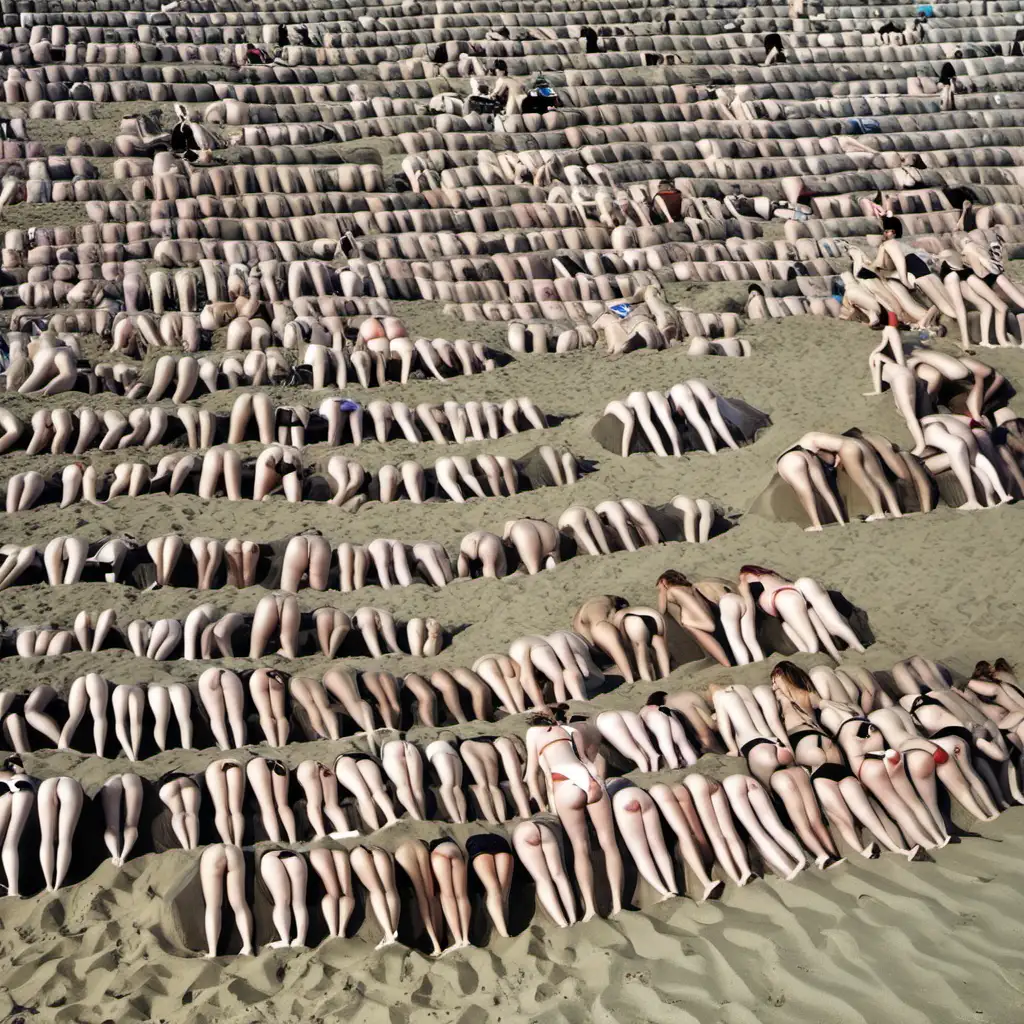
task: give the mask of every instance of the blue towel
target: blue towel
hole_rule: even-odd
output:
[[[857,134],[875,134],[880,133],[880,124],[875,118],[866,118],[856,117],[849,120],[851,125]]]
[[[615,313],[620,319],[624,319],[631,313],[631,305],[627,303],[623,302],[615,304],[610,307],[611,311]]]
[[[932,4],[920,4],[917,8],[917,13],[919,16],[930,17],[934,16],[934,9]]]

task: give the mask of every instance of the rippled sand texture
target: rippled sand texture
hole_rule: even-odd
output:
[[[136,858],[118,871],[106,863],[85,881],[52,896],[0,901],[0,1022],[84,1024],[318,1024],[329,1021],[393,1024],[512,1022],[595,1024],[1019,1024],[1024,1015],[1024,807],[920,862],[852,860],[824,874],[811,869],[789,884],[770,876],[703,906],[685,898],[655,905],[641,892],[638,911],[558,932],[539,914],[514,937],[433,960],[399,946],[375,953],[379,932],[370,920],[355,938],[328,941],[309,951],[262,949],[256,957],[206,960],[187,950],[175,897],[195,871],[199,855],[175,852]],[[958,675],[999,654],[1024,667],[1024,512],[1019,505],[966,514],[944,508],[925,516],[804,533],[797,526],[741,515],[772,477],[775,458],[806,431],[870,426],[906,446],[909,437],[888,396],[868,398],[867,358],[878,337],[864,327],[798,317],[742,329],[754,348],[751,359],[691,358],[678,349],[611,360],[594,354],[522,357],[489,375],[347,391],[357,401],[443,402],[528,396],[564,421],[549,431],[465,444],[456,453],[520,456],[543,441],[570,449],[597,469],[574,486],[461,504],[371,503],[353,515],[319,503],[200,501],[197,496],[122,498],[102,507],[45,508],[0,519],[0,542],[35,543],[71,532],[91,540],[127,530],[142,540],[166,534],[275,540],[314,526],[335,543],[385,537],[455,544],[464,533],[526,515],[555,520],[568,505],[629,496],[658,505],[678,494],[710,498],[736,519],[737,527],[703,547],[673,544],[600,558],[579,557],[543,575],[351,594],[299,592],[300,607],[381,605],[400,619],[427,614],[460,631],[432,666],[470,665],[480,655],[504,652],[516,637],[568,627],[581,601],[605,592],[650,605],[657,576],[666,569],[732,577],[745,561],[817,578],[865,611],[876,642],[857,661],[880,670],[915,652],[943,661]],[[698,452],[680,460],[613,456],[590,436],[607,402],[638,389],[663,389],[693,376],[770,414],[772,423],[751,446],[714,457]],[[139,590],[89,583],[72,587],[16,587],[0,594],[0,616],[8,625],[70,624],[80,609],[113,607],[122,626],[133,618],[180,617],[208,598],[222,610],[251,611],[266,591]],[[193,681],[206,665],[179,661],[154,665],[122,651],[0,661],[0,685],[20,693],[46,681],[63,693],[76,676],[96,670],[114,682]],[[170,770],[201,771],[219,751],[170,751],[137,765],[50,751],[25,758],[29,773],[75,775],[91,796],[109,775],[133,769],[151,780]],[[466,338],[504,347],[506,325],[468,324],[441,315],[440,304],[394,302],[412,336]],[[54,142],[74,131],[113,138],[121,118],[160,105],[168,122],[172,104],[103,104],[101,118],[84,123],[29,122],[29,138]],[[428,464],[456,449],[372,441],[342,450],[370,470],[410,457]],[[0,227],[85,223],[83,203],[11,208],[0,215]],[[745,287],[668,285],[668,298],[701,310],[740,309]],[[733,670],[679,668],[663,686],[704,688],[712,681],[764,682],[765,665]],[[293,767],[308,757],[330,759],[363,741],[294,745],[273,753]],[[401,823],[373,841],[392,846],[407,835],[464,837],[471,828]],[[16,453],[0,458],[0,472],[52,471],[72,459]],[[654,687],[641,684],[598,696],[593,708],[637,707]],[[985,350],[983,357],[1017,385],[1024,383],[1023,353]],[[390,175],[401,163],[395,139],[374,139]],[[328,394],[275,389],[271,398],[317,405]],[[399,675],[426,664],[390,654],[378,664]],[[458,728],[459,735],[524,728],[519,720]],[[27,420],[39,403],[4,395],[3,404]],[[227,411],[235,395],[224,391],[202,400],[212,410]],[[88,398],[93,408],[128,408],[125,398]],[[319,656],[302,660],[302,672],[320,675],[328,662]],[[82,348],[92,364],[108,353],[93,337]],[[741,763],[704,760],[698,770],[740,770]],[[293,672],[296,664],[274,655],[261,664]],[[76,406],[83,397],[64,394],[46,404]],[[417,727],[409,737],[427,743],[438,732]],[[119,458],[92,452],[89,460],[103,468]],[[107,179],[113,161],[95,161]],[[252,668],[242,657],[224,666]],[[936,346],[954,351],[955,337]]]
[[[264,951],[256,958],[214,962],[180,958],[161,898],[190,859],[184,853],[133,860],[119,876],[108,865],[62,897],[4,903],[0,912],[3,963],[2,1020],[17,1018],[19,1006],[39,1010],[26,1020],[85,1021],[172,1021],[198,1024],[261,1021],[471,1022],[532,1020],[546,1022],[724,1022],[732,1024],[892,1020],[914,1024],[969,1021],[1014,1024],[1024,992],[1024,873],[1019,852],[1024,839],[1024,814],[1010,813],[978,836],[940,852],[936,862],[907,864],[897,859],[849,863],[827,873],[807,872],[793,885],[772,878],[739,890],[729,887],[722,902],[698,906],[681,900],[560,932],[538,922],[517,937],[437,961],[395,946],[378,954],[367,939],[331,940],[310,953]]]
[[[1001,1024],[1019,1020],[1024,910],[1024,812],[1017,810],[928,863],[852,861],[823,875],[809,870],[792,885],[770,878],[701,908],[684,899],[557,933],[540,918],[519,936],[435,962],[399,948],[376,954],[372,921],[357,938],[327,942],[312,952],[262,952],[255,958],[206,962],[186,952],[167,898],[195,868],[184,852],[146,856],[116,873],[109,865],[58,896],[0,903],[0,1012],[45,1021],[172,1021],[176,1024],[247,1024],[252,1021],[689,1021],[714,1022],[979,1021]],[[629,494],[659,502],[678,492],[712,496],[734,511],[745,508],[771,476],[774,455],[809,427],[840,430],[871,417],[892,437],[903,437],[888,400],[862,398],[865,359],[874,339],[867,331],[800,320],[753,331],[755,357],[747,361],[691,360],[678,353],[634,354],[616,363],[586,356],[526,358],[498,373],[445,386],[460,396],[526,393],[551,410],[572,415],[554,435],[600,465],[579,487],[455,505],[372,505],[353,516],[314,504],[200,502],[196,497],[121,499],[102,509],[42,510],[6,519],[4,538],[28,540],[76,530],[94,538],[130,523],[140,536],[168,532],[275,537],[315,524],[335,541],[384,535],[452,541],[473,526],[497,527],[511,515],[555,515],[569,503]],[[744,561],[768,562],[786,573],[816,575],[867,611],[876,642],[862,660],[880,668],[915,650],[944,660],[961,673],[980,657],[1023,658],[1020,575],[1010,569],[1024,542],[1024,516],[1014,507],[969,514],[944,510],[895,522],[829,528],[820,536],[752,517],[706,547],[672,545],[604,558],[578,558],[543,576],[343,595],[299,593],[304,608],[328,601],[350,610],[369,602],[466,626],[438,661],[464,665],[525,633],[565,627],[582,598],[608,590],[649,603],[656,575],[669,565],[691,573],[733,574]],[[612,457],[588,436],[608,397],[696,374],[770,412],[774,423],[751,448],[718,456],[692,455],[681,461]],[[14,588],[3,595],[4,618],[13,623],[70,621],[77,608],[114,606],[122,619],[177,614],[202,600],[199,592],[131,590],[90,584],[71,588]],[[201,667],[180,661],[153,666],[119,651],[36,660],[8,659],[1,665],[7,685],[22,689],[46,679],[61,687],[91,668],[117,680],[193,679]],[[125,763],[51,752],[29,759],[29,771],[76,774],[91,791]],[[216,753],[169,751],[135,769],[151,779],[173,767],[200,770]],[[596,706],[636,706],[650,687],[625,687],[596,699]],[[676,670],[669,686],[705,686],[722,671]],[[252,609],[262,591],[214,593],[218,606]],[[306,757],[329,757],[329,744],[300,744],[281,752],[291,766]],[[527,435],[487,445],[502,454],[519,454],[535,443]],[[993,361],[1013,378],[1019,355],[995,353]],[[395,673],[416,667],[411,658],[388,656],[384,664]],[[729,673],[752,684],[764,678],[763,666]],[[399,392],[426,394],[441,387],[413,382]],[[412,830],[404,824],[385,834],[389,846]],[[306,659],[303,670],[323,671],[323,659]],[[445,826],[419,826],[428,838]]]

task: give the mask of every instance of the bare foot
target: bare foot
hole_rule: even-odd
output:
[[[296,938],[290,942],[290,948],[297,949],[302,949],[307,948],[305,943]]]
[[[755,880],[757,876],[751,871],[748,871],[740,880],[738,884],[741,886],[744,886]]]
[[[874,842],[870,842],[861,852],[861,855],[868,859],[876,859],[880,854],[880,848],[878,844]]]
[[[822,532],[823,528],[822,525],[812,525],[804,528],[804,532]]]
[[[590,920],[596,916],[596,910],[593,908],[588,908],[581,919],[580,919],[582,924]]]
[[[290,942],[286,940],[276,940],[276,941],[269,943],[269,948],[276,949],[281,949],[290,947]]]
[[[388,933],[381,939],[379,943],[375,946],[375,950],[381,950],[391,945],[396,943],[398,938],[397,933]]]
[[[917,859],[921,851],[920,845],[916,845],[909,850],[900,852],[907,857],[908,861],[913,861]]]
[[[981,510],[986,507],[977,502],[967,501],[957,508],[960,510],[969,510],[967,511]]]
[[[866,516],[866,522],[871,522],[880,520],[884,520],[886,517],[885,513],[879,513]]]
[[[712,881],[705,886],[701,898],[698,902],[702,903],[715,896],[720,894],[724,889],[724,882],[720,880]]]

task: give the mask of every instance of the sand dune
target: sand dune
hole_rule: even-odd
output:
[[[936,853],[934,862],[851,861],[826,873],[807,871],[792,885],[770,877],[704,906],[680,899],[558,933],[539,917],[518,935],[436,961],[398,947],[376,954],[374,930],[306,952],[263,951],[254,959],[203,960],[185,950],[174,893],[195,869],[195,858],[181,852],[145,856],[116,871],[108,865],[56,896],[0,901],[0,1014],[42,1021],[170,1021],[192,1024],[357,1019],[372,1022],[584,1021],[815,1022],[1011,1022],[1019,1018],[1024,910],[1024,812],[1012,811],[974,837]],[[870,420],[897,439],[904,435],[888,400],[862,398],[865,359],[874,339],[861,328],[800,320],[751,331],[756,357],[746,361],[694,360],[678,352],[637,354],[612,362],[589,356],[523,358],[504,371],[451,385],[411,382],[406,392],[427,398],[457,388],[460,398],[522,393],[569,418],[550,435],[599,467],[572,490],[554,489],[458,506],[370,506],[352,516],[318,504],[204,503],[193,497],[122,499],[105,508],[52,510],[6,518],[3,539],[29,541],[73,530],[95,538],[130,524],[141,538],[177,530],[193,535],[278,537],[314,525],[334,540],[392,536],[450,542],[474,526],[497,528],[511,515],[555,516],[570,503],[628,494],[659,503],[678,493],[711,497],[738,516],[771,477],[774,455],[808,428],[841,429]],[[980,657],[1024,657],[1024,585],[1010,567],[1024,540],[1024,519],[1015,507],[970,514],[944,510],[899,521],[834,527],[815,537],[785,524],[740,515],[737,528],[701,548],[677,544],[602,558],[578,558],[536,578],[465,582],[437,591],[422,587],[326,597],[341,608],[376,602],[400,615],[429,614],[463,629],[438,661],[463,665],[527,632],[565,627],[582,598],[607,591],[648,603],[656,575],[666,567],[731,576],[747,560],[818,577],[865,610],[876,641],[861,660],[879,669],[914,651],[937,657],[961,673]],[[697,375],[771,413],[773,425],[748,449],[680,460],[611,456],[588,433],[608,397]],[[79,607],[115,606],[121,618],[168,615],[199,603],[200,595],[178,590],[141,592],[93,584],[64,588],[13,588],[3,595],[3,618],[14,625],[69,620]],[[45,679],[59,686],[94,668],[116,681],[193,678],[200,666],[180,661],[153,665],[113,652],[3,662],[5,685],[20,689]],[[29,760],[28,768],[75,774],[91,789],[127,763],[50,752]],[[668,685],[702,687],[717,677],[760,682],[763,665],[733,671],[677,669]],[[150,779],[173,767],[200,769],[215,753],[171,751],[137,766]],[[634,706],[650,688],[638,685],[595,698],[599,707]],[[407,454],[401,445],[369,446],[359,454],[369,466]],[[215,593],[218,606],[251,609],[261,591]],[[528,433],[487,447],[519,455],[536,442]],[[288,748],[286,761],[327,754],[329,744]],[[991,360],[1013,378],[1017,353],[993,353]],[[388,669],[413,670],[413,658],[387,656]],[[321,605],[325,597],[303,591],[302,607]],[[310,658],[302,667],[322,672],[324,659]],[[437,317],[432,326],[441,335],[452,326]]]

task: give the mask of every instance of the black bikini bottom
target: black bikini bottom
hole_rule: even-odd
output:
[[[468,857],[471,860],[477,856],[485,854],[495,855],[502,854],[511,854],[512,850],[508,841],[501,835],[494,833],[482,833],[468,837],[465,844]]]
[[[814,768],[810,773],[812,781],[816,779],[824,779],[839,782],[844,779],[854,777],[853,773],[849,767],[843,764],[825,763]]]

